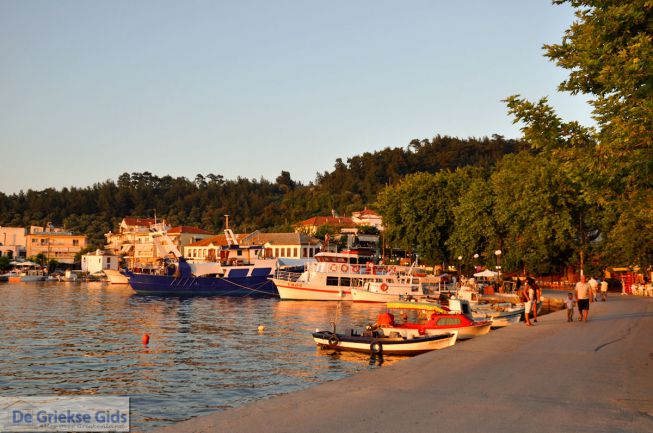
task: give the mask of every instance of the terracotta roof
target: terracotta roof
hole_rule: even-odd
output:
[[[301,244],[316,245],[320,243],[319,239],[315,238],[312,236],[301,233],[260,233],[256,236],[254,236],[248,244],[255,245],[262,245],[266,243],[269,243],[273,245],[299,245]],[[219,235],[204,239],[188,245],[193,247],[208,246],[212,244],[218,246],[228,245],[224,234]],[[247,236],[247,234],[235,234],[237,241]]]
[[[126,216],[123,220],[124,223],[129,226],[143,226],[148,227],[153,224],[155,224],[155,219],[153,218],[128,217],[127,217]]]
[[[172,228],[168,230],[168,233],[181,233],[202,234],[212,234],[212,232],[195,227],[191,226],[178,226]]]
[[[256,244],[263,244],[268,243],[272,245],[305,245],[303,244],[313,245],[318,244],[319,240],[309,235],[302,233],[261,233],[251,241]]]
[[[197,246],[207,246],[211,244],[218,246],[218,245],[223,246],[228,244],[226,240],[226,236],[223,234],[218,235],[195,242],[186,246],[192,247]],[[245,235],[241,234],[234,234],[237,240],[241,239]]]
[[[349,227],[355,227],[353,220],[349,217],[316,216],[303,221],[296,224],[298,226],[312,226],[335,225]]]
[[[375,212],[374,211],[369,209],[365,209],[365,210],[358,212],[359,216],[369,215],[370,216],[374,216],[378,217],[379,215]]]

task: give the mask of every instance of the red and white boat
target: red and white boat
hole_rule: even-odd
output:
[[[315,255],[316,261],[307,263],[302,273],[278,271],[272,280],[277,288],[280,298],[286,300],[313,300],[336,301],[352,300],[352,288],[363,288],[368,283],[377,283],[381,284],[388,279],[394,279],[399,275],[406,274],[410,268],[405,266],[383,265],[374,264],[372,254],[358,250],[349,250],[338,253],[328,252],[322,252]]]
[[[450,300],[449,303],[461,303],[453,308],[446,308],[436,303],[416,302],[392,302],[387,304],[388,313],[380,315],[377,326],[384,330],[384,334],[389,335],[394,332],[398,332],[402,337],[411,338],[427,335],[437,335],[442,333],[458,331],[458,340],[464,340],[489,333],[493,322],[489,320],[475,321],[467,301],[459,300]]]

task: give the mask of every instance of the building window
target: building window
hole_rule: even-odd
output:
[[[293,251],[293,257],[298,257],[298,248],[294,248]]]
[[[274,251],[274,257],[279,257],[279,248],[275,248]]]
[[[302,257],[308,257],[308,251],[307,251],[308,249],[307,248],[303,248],[303,253]]]
[[[107,257],[107,261],[106,259],[107,264],[110,264],[111,262],[111,257]]]
[[[287,248],[286,249],[286,257],[291,257],[291,248],[289,247]]]
[[[79,240],[77,239],[73,239],[72,243],[74,247],[75,246],[79,246]]]

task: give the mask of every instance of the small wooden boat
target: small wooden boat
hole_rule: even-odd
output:
[[[457,338],[457,332],[445,333],[437,335],[404,338],[398,333],[385,334],[382,329],[370,331],[365,331],[362,336],[352,330],[349,335],[345,334],[339,334],[328,331],[317,331],[312,334],[314,340],[318,346],[325,348],[344,351],[352,351],[379,355],[383,354],[392,355],[414,355],[453,346]]]

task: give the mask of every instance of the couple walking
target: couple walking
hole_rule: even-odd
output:
[[[532,312],[533,316],[533,322],[537,322],[537,311],[538,303],[541,298],[541,288],[537,284],[533,278],[527,277],[526,283],[522,292],[522,298],[524,301],[524,306],[525,308],[524,315],[526,326],[533,326],[529,317]]]

